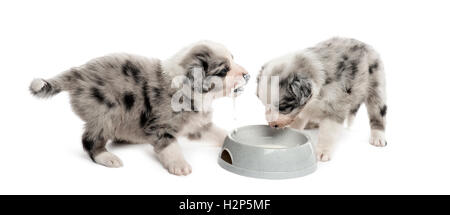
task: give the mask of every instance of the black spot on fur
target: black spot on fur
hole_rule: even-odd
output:
[[[351,109],[350,112],[353,116],[354,115],[358,112],[358,109]]]
[[[351,78],[354,79],[355,79],[356,74],[358,71],[358,62],[356,61],[352,61],[351,64],[350,68],[351,70]]]
[[[140,79],[139,74],[140,76],[140,71],[137,66],[132,63],[131,61],[127,60],[122,66],[122,72],[125,76],[130,77],[130,76],[134,79],[136,83],[139,83]]]
[[[284,105],[280,105],[278,108],[279,112],[283,114],[287,114],[291,113],[294,108],[294,105],[288,104],[282,104]]]
[[[82,141],[83,147],[85,150],[90,151],[94,148],[94,141],[87,137],[83,137]]]
[[[78,71],[74,70],[72,72],[73,77],[76,79],[80,80],[84,80],[83,76]]]
[[[151,125],[154,124],[156,122],[157,118],[156,116],[151,117],[150,113],[143,111],[140,116],[140,126],[145,129],[147,128],[151,128],[150,124]]]
[[[207,61],[200,59],[201,65],[202,65],[203,71],[206,71],[204,72],[208,71],[209,66],[207,62]]]
[[[361,105],[362,104],[358,104],[356,107],[350,110],[350,113],[354,115],[357,113]]]
[[[158,99],[160,99],[162,96],[162,91],[161,89],[156,87],[152,87],[152,92],[153,90],[154,96]]]
[[[144,82],[143,86],[142,87],[142,95],[144,99],[144,105],[145,111],[149,112],[150,113],[152,112],[152,108],[148,94],[149,93],[148,90],[147,82]]]
[[[93,87],[92,89],[91,87],[91,94],[99,103],[103,103],[105,101],[105,97],[104,96],[100,91],[98,88]]]
[[[330,84],[332,82],[332,78],[328,77],[327,79],[326,77],[325,84],[325,85]]]
[[[348,56],[344,54],[342,57],[342,58],[344,61],[348,60]]]
[[[113,143],[116,144],[121,145],[126,144],[130,144],[130,141],[117,138],[113,140]]]
[[[140,117],[140,124],[141,128],[144,128],[148,120],[149,116],[149,114],[147,112],[143,111],[142,110]]]
[[[164,133],[162,136],[162,138],[170,139],[174,139],[174,136],[168,133]]]
[[[371,129],[384,130],[385,128],[384,129],[384,124],[378,119],[370,119],[370,125]]]
[[[147,82],[144,82],[142,86],[142,94],[144,101],[144,109],[141,113],[140,118],[140,125],[142,128],[146,128],[150,124],[156,119],[155,117],[151,118],[152,111],[152,107],[150,101],[150,99],[148,95],[148,89]]]
[[[350,48],[350,51],[354,52],[364,48],[364,46],[359,44],[357,44],[353,46]]]
[[[339,80],[341,78],[342,74],[345,69],[345,61],[340,61],[337,66],[336,71],[336,79]]]
[[[371,83],[371,87],[374,89],[378,87],[379,84],[377,84],[379,83],[375,81]]]
[[[341,61],[338,63],[337,70],[338,71],[344,70],[345,66],[345,61]]]
[[[381,108],[380,109],[380,114],[383,118],[386,114],[387,112],[387,106],[385,105]]]
[[[103,79],[99,77],[96,77],[95,79],[95,83],[100,86],[105,86],[105,83]]]
[[[378,69],[379,65],[378,62],[375,62],[375,63],[369,66],[369,74],[373,74],[374,71]]]
[[[123,102],[125,106],[126,110],[131,110],[131,109],[133,106],[135,102],[135,96],[134,94],[130,92],[126,92],[123,97]]]
[[[111,108],[115,106],[115,104],[111,102],[106,99],[104,94],[97,88],[96,87],[92,87],[91,90],[91,96],[99,102],[99,103],[104,104],[110,108]]]
[[[351,94],[352,92],[352,88],[350,87],[351,88],[347,88],[346,91],[347,94]]]

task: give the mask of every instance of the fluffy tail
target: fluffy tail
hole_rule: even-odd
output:
[[[51,79],[47,80],[41,79],[34,79],[31,83],[29,88],[32,94],[37,97],[43,98],[47,98],[57,94],[63,90],[63,87],[61,82],[57,79]]]

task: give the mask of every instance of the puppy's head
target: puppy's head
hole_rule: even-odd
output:
[[[302,68],[298,67],[295,62],[295,58],[288,56],[277,59],[265,64],[262,68],[257,78],[258,85],[257,90],[257,95],[258,97],[266,107],[266,119],[271,127],[282,128],[292,123],[296,117],[311,99],[313,95],[313,91],[314,83],[308,75],[310,71],[306,71]]]
[[[209,41],[202,41],[193,44],[180,52],[178,64],[184,69],[184,74],[194,85],[194,92],[205,94],[207,93],[212,94],[216,97],[228,96],[234,93],[237,93],[243,90],[243,86],[247,83],[250,78],[250,76],[244,68],[235,62],[233,56],[223,45]]]

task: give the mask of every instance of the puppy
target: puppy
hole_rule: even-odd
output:
[[[343,126],[344,120],[348,120],[346,124],[351,125],[361,104],[365,103],[370,120],[371,135],[370,144],[381,147],[386,146],[385,133],[386,115],[387,111],[385,85],[385,79],[382,62],[379,56],[372,47],[354,39],[340,38],[332,38],[313,47],[272,60],[263,66],[257,78],[258,84],[258,90],[257,95],[266,106],[266,118],[272,127],[281,128],[288,126],[299,129],[319,127],[318,143],[316,147],[317,160],[324,161],[330,160],[333,147]],[[269,83],[272,89],[278,88],[279,94],[278,98],[269,98]],[[276,77],[278,84],[274,84],[274,78],[267,77]]]
[[[74,111],[85,123],[85,130],[82,136],[82,146],[94,162],[109,167],[122,167],[122,162],[117,156],[107,151],[105,146],[109,139],[115,142],[146,143],[153,145],[159,159],[169,172],[176,175],[187,175],[191,173],[191,167],[184,158],[176,139],[182,136],[186,136],[192,139],[198,139],[203,135],[211,138],[220,145],[226,136],[227,132],[212,124],[210,104],[213,99],[230,95],[232,90],[239,91],[248,80],[250,76],[241,66],[235,63],[231,54],[223,45],[208,41],[202,41],[193,44],[183,49],[169,59],[162,61],[129,54],[114,54],[94,59],[81,66],[73,68],[51,79],[34,79],[30,86],[30,90],[33,95],[43,98],[50,97],[64,90],[69,93],[72,107]]]

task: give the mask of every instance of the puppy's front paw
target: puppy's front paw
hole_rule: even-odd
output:
[[[180,176],[183,175],[187,175],[191,173],[192,169],[190,165],[186,162],[181,152],[181,150],[178,144],[176,143],[172,143],[164,149],[157,154],[158,157],[161,162],[166,169],[172,174]]]
[[[372,130],[371,133],[370,144],[377,147],[385,147],[387,144],[387,142],[385,138],[384,132],[379,130]]]
[[[331,151],[329,149],[320,147],[316,147],[316,156],[317,160],[322,162],[326,162],[331,160]]]
[[[102,152],[100,153],[94,157],[94,161],[99,164],[109,167],[115,168],[122,167],[123,165],[122,161],[115,155],[109,152]]]
[[[190,165],[183,159],[178,159],[169,162],[165,164],[165,166],[170,173],[176,175],[180,176],[183,175],[189,175],[192,171],[192,169]]]

